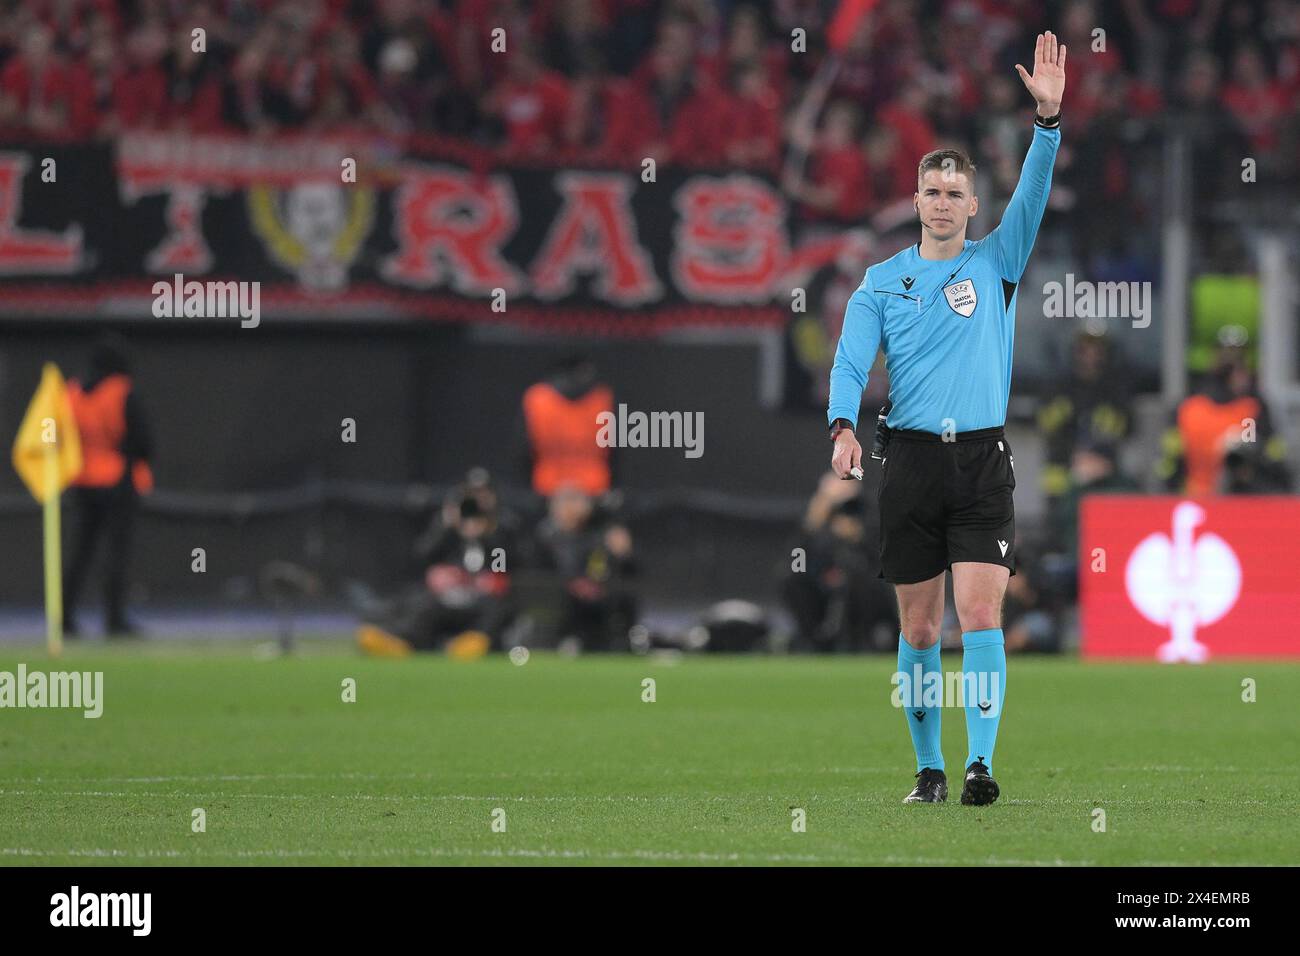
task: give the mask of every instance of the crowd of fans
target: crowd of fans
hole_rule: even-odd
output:
[[[965,143],[1005,190],[1014,183],[1023,151],[1025,100],[1012,66],[1029,55],[1037,30],[1054,28],[1072,54],[1064,110],[1086,162],[1062,164],[1065,178],[1109,201],[1079,205],[1085,211],[1132,199],[1133,119],[1193,113],[1202,172],[1212,180],[1237,173],[1221,156],[1250,156],[1288,173],[1300,123],[1300,8],[1287,0],[1252,0],[1146,3],[1135,0],[1081,0],[1044,4],[1028,0],[877,0],[858,20],[839,18],[835,0],[776,0],[768,4],[707,0],[97,0],[10,0],[0,6],[0,134],[94,141],[132,129],[253,133],[354,130],[462,141],[501,161],[637,165],[647,156],[663,163],[753,169],[779,175],[807,218],[854,223],[913,191],[917,158],[943,141]]]

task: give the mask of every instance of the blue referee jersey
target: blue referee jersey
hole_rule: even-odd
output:
[[[944,260],[922,259],[918,243],[867,269],[863,281],[849,301],[830,379],[828,423],[840,418],[856,423],[864,389],[878,349],[883,349],[890,380],[888,427],[941,433],[945,431],[966,432],[1005,424],[1012,370],[1016,294],[1047,203],[1060,131],[1036,127],[1016,188],[999,225],[980,241],[967,240],[960,255]]]

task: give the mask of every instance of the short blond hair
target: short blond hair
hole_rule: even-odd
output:
[[[934,170],[945,173],[950,169],[952,175],[965,174],[970,180],[973,189],[975,178],[976,166],[969,156],[961,150],[953,148],[946,148],[932,151],[923,156],[918,166],[918,183],[922,180],[926,172]]]

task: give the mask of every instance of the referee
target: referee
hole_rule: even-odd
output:
[[[861,466],[862,450],[854,429],[864,387],[878,348],[884,350],[890,379],[890,409],[876,439],[882,466],[879,495],[882,576],[896,587],[901,626],[898,660],[904,711],[917,758],[916,786],[903,802],[944,802],[947,788],[940,738],[943,697],[921,689],[946,686],[940,666],[939,636],[944,604],[944,572],[951,569],[956,610],[963,632],[963,693],[968,743],[961,803],[986,806],[1000,795],[990,771],[1007,677],[1000,607],[1014,564],[1013,457],[1003,430],[1011,381],[1016,293],[1045,209],[1057,147],[1067,49],[1049,32],[1038,35],[1032,76],[1018,63],[1015,69],[1038,104],[1033,137],[1018,183],[1000,224],[979,242],[966,239],[967,222],[978,211],[974,163],[958,149],[929,152],[920,162],[915,205],[921,226],[921,242],[870,268],[848,304],[830,380],[829,410],[835,474],[844,479]]]

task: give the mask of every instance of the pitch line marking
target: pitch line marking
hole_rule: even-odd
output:
[[[627,860],[690,862],[822,863],[920,865],[1096,866],[1091,860],[1030,860],[996,857],[975,860],[898,855],[849,857],[823,856],[814,854],[698,853],[650,850],[597,851],[548,848],[534,849],[519,848],[486,850],[470,848],[431,848],[387,849],[376,851],[326,850],[315,851],[279,849],[221,851],[133,850],[91,848],[54,851],[20,847],[0,848],[0,856],[29,858],[64,857],[103,859],[181,859],[198,861],[207,858],[260,859],[304,859],[328,857],[343,859],[403,858],[566,859]],[[1210,861],[1143,861],[1132,865],[1154,867],[1187,866],[1227,867],[1260,866],[1256,862],[1226,863]]]
[[[435,780],[450,777],[489,777],[505,779],[524,777],[562,777],[587,775],[587,770],[487,771],[458,771],[449,773],[419,772],[377,774],[360,772],[300,773],[209,774],[86,778],[53,778],[49,777],[11,778],[0,780],[4,784],[51,783],[157,783],[194,781],[237,782],[271,780],[310,780],[349,779],[382,780]],[[874,767],[830,768],[775,768],[772,773],[798,775],[814,773],[837,774],[898,774],[898,768]],[[652,775],[752,775],[752,769],[719,770],[715,768],[657,768]],[[644,768],[637,767],[623,772],[631,773],[645,772]]]
[[[322,799],[403,802],[526,802],[615,803],[763,801],[781,803],[789,799],[785,796],[766,794],[720,794],[708,795],[674,794],[639,795],[540,795],[512,796],[497,794],[366,794],[243,793],[207,790],[139,791],[14,789],[0,788],[0,796],[50,796],[106,798],[190,798],[304,800]],[[1196,805],[1204,801],[1194,798],[1178,799],[1165,797],[1139,798],[1107,798],[1103,801],[1108,805]],[[1018,806],[1091,806],[1093,801],[1081,799],[1009,799],[1002,803]],[[828,803],[878,803],[880,798],[868,795],[829,799]],[[1251,801],[1236,800],[1233,805],[1278,807],[1276,801],[1255,800]]]
[[[670,861],[677,862],[858,863],[868,862],[935,864],[941,865],[952,861],[921,857],[897,857],[827,856],[814,854],[686,852],[636,849],[620,851],[599,851],[546,848],[538,849],[517,848],[484,850],[467,848],[430,848],[386,849],[374,851],[328,850],[313,851],[284,849],[179,851],[175,850],[76,849],[64,851],[51,851],[28,848],[0,848],[0,856],[35,857],[60,857],[64,856],[115,859],[173,859],[201,860],[206,857],[249,859],[279,858],[288,859],[306,859],[322,857],[353,859],[425,857],[430,858],[566,859]],[[990,864],[1043,866],[1094,865],[1091,861],[1039,860],[1020,860],[991,857],[981,862]]]

